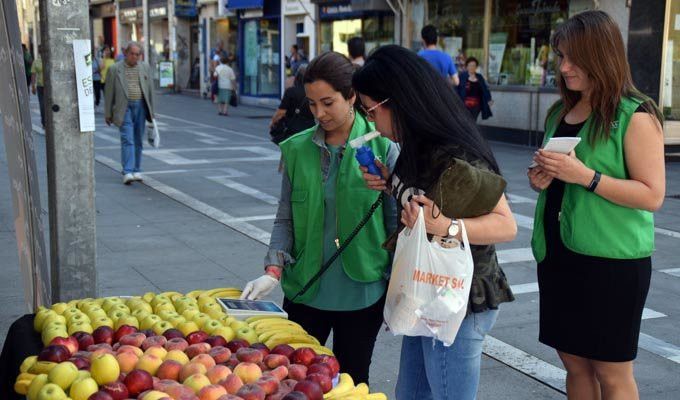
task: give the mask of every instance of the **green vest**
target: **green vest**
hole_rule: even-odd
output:
[[[652,212],[617,205],[594,193],[588,192],[582,185],[566,183],[561,207],[560,222],[560,236],[565,246],[576,253],[592,256],[616,259],[632,259],[650,256],[654,249],[654,221]],[[643,100],[623,96],[617,109],[610,133],[610,138],[605,142],[598,142],[595,148],[591,147],[589,139],[592,123],[592,115],[577,135],[583,139],[576,148],[577,157],[588,167],[611,177],[621,179],[630,179],[625,162],[624,139],[630,119]],[[535,259],[540,262],[546,257],[546,243],[544,225],[544,213],[547,191],[543,190],[540,194],[536,206],[532,242],[532,248]],[[563,105],[558,103],[546,120],[545,143],[554,135]]]
[[[324,196],[319,146],[312,141],[317,127],[315,126],[299,133],[280,143],[286,170],[291,183],[291,205],[294,235],[293,256],[297,262],[284,268],[281,283],[286,297],[292,299],[299,291],[319,270],[323,262],[323,234]],[[381,194],[367,188],[355,156],[355,150],[347,145],[339,166],[336,190],[336,219],[338,238],[341,244],[348,237]],[[352,279],[359,282],[374,282],[382,279],[389,262],[389,253],[380,246],[387,239],[382,204],[341,255],[344,271]],[[357,113],[349,138],[351,140],[374,130],[373,125]],[[368,142],[376,157],[386,161],[390,144],[390,140],[380,137]],[[296,302],[305,303],[314,298],[318,290],[318,280],[306,293],[297,298]]]

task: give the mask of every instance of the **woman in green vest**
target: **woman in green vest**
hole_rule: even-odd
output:
[[[572,154],[565,155],[539,150],[534,158],[538,166],[528,171],[531,187],[540,192],[535,213],[532,247],[538,266],[538,279],[540,294],[540,341],[556,349],[567,371],[567,393],[569,399],[638,399],[638,392],[633,373],[633,361],[636,357],[642,312],[649,287],[651,274],[651,255],[654,249],[654,229],[653,212],[661,208],[665,191],[664,143],[661,125],[662,117],[654,102],[639,92],[633,85],[621,34],[615,22],[603,11],[588,11],[572,17],[558,28],[552,39],[552,47],[558,58],[560,99],[548,113],[545,129],[545,141],[553,137],[578,136],[583,138]]]
[[[514,240],[517,232],[515,221],[500,184],[481,184],[482,176],[491,177],[497,183],[500,170],[491,150],[460,98],[448,85],[445,79],[425,60],[409,50],[393,44],[376,49],[367,59],[363,68],[354,75],[353,84],[359,95],[365,113],[383,136],[401,145],[401,151],[392,175],[383,167],[382,175],[388,180],[365,173],[368,188],[382,191],[387,190],[389,180],[390,191],[400,199],[402,224],[412,228],[422,204],[427,232],[444,247],[461,242],[460,220],[469,215],[461,207],[444,215],[425,194],[408,197],[418,189],[430,194],[451,167],[465,165],[463,172],[480,179],[470,179],[456,187],[445,186],[436,198],[440,204],[450,203],[456,198],[465,198],[468,203],[482,203],[489,190],[498,194],[483,202],[490,204],[473,217],[463,219],[470,245],[474,266],[466,315],[451,346],[446,346],[442,341],[423,336],[404,336],[402,340],[399,374],[395,391],[397,400],[474,400],[477,394],[480,372],[482,345],[486,334],[494,325],[502,303],[513,301],[514,297],[496,256],[495,244]],[[479,183],[483,190],[474,190],[475,183]]]
[[[265,274],[245,286],[242,298],[255,299],[268,295],[280,282],[284,293],[284,307],[290,319],[299,323],[323,344],[333,331],[333,350],[343,370],[351,375],[356,382],[368,382],[368,375],[374,343],[383,321],[382,311],[385,299],[387,269],[391,262],[389,253],[375,244],[383,242],[396,227],[396,208],[388,196],[362,229],[330,267],[306,292],[303,288],[346,239],[367,213],[380,194],[366,188],[355,154],[348,141],[375,130],[374,125],[355,112],[356,95],[351,85],[354,68],[348,58],[336,52],[327,52],[311,61],[303,78],[310,109],[318,124],[291,137],[280,143],[284,165],[280,202],[265,262]],[[375,155],[389,166],[393,165],[398,155],[397,147],[387,139],[377,138],[368,143]]]

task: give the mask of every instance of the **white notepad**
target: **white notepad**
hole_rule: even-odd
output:
[[[544,150],[563,154],[567,154],[571,152],[581,141],[581,137],[555,137],[550,139],[543,149]],[[538,166],[534,161],[528,168],[532,168]]]

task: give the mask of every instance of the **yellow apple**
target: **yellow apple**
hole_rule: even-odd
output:
[[[54,304],[51,307],[52,310],[61,315],[68,307],[68,304],[63,302],[58,303]]]
[[[210,335],[212,335],[212,332],[219,328],[223,326],[219,321],[213,319],[209,319],[202,325],[201,329]]]
[[[74,363],[67,361],[60,363],[50,370],[48,374],[48,380],[52,383],[57,384],[60,388],[65,390],[70,387],[76,378],[78,374],[78,369]]]
[[[182,316],[188,321],[191,321],[196,315],[200,314],[200,311],[196,308],[189,308],[182,312]]]
[[[47,383],[42,387],[38,393],[37,400],[63,400],[67,398],[67,396],[62,388],[55,384],[51,383]]]
[[[222,327],[217,328],[213,331],[210,334],[214,336],[220,336],[224,338],[228,342],[232,340],[236,337],[236,334],[234,330],[230,327],[226,326],[222,326]]]
[[[92,378],[96,381],[98,385],[102,385],[116,381],[120,374],[120,368],[118,362],[114,356],[110,354],[101,354],[92,359],[90,371]]]
[[[122,326],[123,325],[127,325],[132,326],[138,329],[139,329],[139,323],[136,317],[135,317],[131,315],[128,315],[121,317],[115,321],[114,326],[114,330],[116,330]]]
[[[210,320],[211,318],[210,316],[204,313],[200,313],[195,316],[194,315],[193,321],[200,327],[204,325],[206,321]]]
[[[165,331],[174,327],[170,322],[166,321],[160,321],[153,325],[151,329],[158,335],[162,335]]]
[[[101,308],[108,312],[114,305],[118,304],[122,304],[124,303],[122,299],[115,297],[107,297],[101,305]]]
[[[73,383],[70,389],[69,394],[72,400],[87,400],[94,393],[98,392],[98,386],[96,381],[89,377],[82,379],[78,380]]]
[[[26,397],[29,400],[38,400],[38,394],[44,385],[49,383],[47,374],[40,374],[35,376],[31,382],[29,386],[28,391]]]
[[[192,321],[188,321],[186,322],[180,323],[178,327],[177,327],[182,333],[185,337],[191,333],[199,330],[199,326],[194,322]]]
[[[129,314],[119,309],[114,310],[112,309],[113,310],[109,312],[109,315],[110,319],[114,322],[114,326],[117,320],[128,315],[130,315]]]
[[[67,324],[70,324],[78,322],[83,322],[90,323],[91,321],[89,317],[85,314],[81,312],[77,313],[79,314],[74,314],[68,317],[67,320]]]
[[[152,304],[150,305],[155,308],[159,303],[163,303],[167,302],[170,303],[172,302],[170,298],[164,295],[160,294],[158,295],[157,295],[148,303]]]
[[[48,315],[44,320],[42,325],[43,329],[51,324],[52,322],[57,321],[65,325],[66,323],[66,318],[63,316],[56,313],[55,313]]]
[[[169,350],[165,357],[165,360],[174,360],[178,362],[183,365],[187,364],[190,361],[188,357],[183,351],[179,350]]]
[[[87,333],[92,334],[94,330],[90,323],[86,322],[77,322],[70,324],[68,328],[68,334],[71,335],[76,332],[82,331]]]
[[[67,319],[67,323],[68,321],[72,315],[83,314],[78,308],[74,307],[70,307],[63,311],[62,315]]]
[[[183,316],[179,315],[175,316],[172,316],[166,320],[169,322],[174,326],[176,327],[177,326],[181,323],[186,321],[186,320]]]
[[[157,314],[164,310],[172,311],[176,311],[174,306],[171,302],[167,301],[165,302],[161,302],[157,303],[154,307],[154,312]]]
[[[134,312],[134,311],[139,310],[143,310],[150,314],[151,313],[153,312],[153,308],[149,303],[145,302],[141,299],[139,303],[134,303],[133,305],[129,306],[130,310]]]
[[[146,309],[142,308],[138,308],[131,313],[132,316],[136,317],[138,321],[142,321],[148,316],[152,314],[152,310],[147,311]]]
[[[149,329],[151,329],[156,323],[161,321],[161,319],[158,315],[152,314],[150,314],[140,322],[140,329],[144,330]]]
[[[250,326],[244,321],[238,320],[234,320],[229,326],[236,331],[237,330],[241,328],[248,327]]]
[[[100,317],[93,320],[91,324],[92,326],[95,330],[100,327],[103,326],[107,326],[113,328],[114,325],[112,320],[106,316],[102,317]]]
[[[35,314],[34,321],[34,330],[39,333],[42,329],[43,324],[46,318],[51,315],[58,315],[57,313],[50,309],[43,309],[39,311]]]
[[[256,343],[259,341],[256,331],[248,326],[247,326],[236,330],[236,338],[245,340],[249,343],[251,344]]]

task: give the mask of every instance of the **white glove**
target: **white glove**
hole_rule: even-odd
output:
[[[241,295],[240,299],[256,300],[261,298],[267,295],[279,285],[279,280],[268,274],[266,274],[254,280],[247,283]]]

